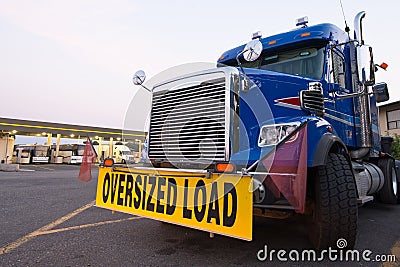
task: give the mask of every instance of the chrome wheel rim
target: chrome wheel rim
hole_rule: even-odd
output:
[[[398,191],[397,180],[396,172],[394,168],[392,168],[392,184],[394,195],[398,196],[397,195]]]

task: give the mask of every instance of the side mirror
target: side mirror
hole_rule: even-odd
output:
[[[377,103],[383,102],[389,100],[389,94],[387,84],[383,82],[384,83],[380,83],[373,85],[372,90],[375,97]]]
[[[136,85],[142,85],[144,82],[146,78],[146,75],[144,71],[142,70],[140,70],[136,72],[133,77],[133,83]]]
[[[245,60],[251,62],[257,60],[261,54],[263,47],[261,41],[257,39],[254,39],[247,43],[243,51],[243,55]]]
[[[359,82],[363,84],[364,85],[370,86],[374,84],[375,82],[375,66],[373,62],[373,60],[372,47],[366,45],[362,45],[357,47],[357,60],[358,70]]]

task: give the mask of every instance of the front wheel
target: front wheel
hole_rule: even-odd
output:
[[[314,201],[313,210],[309,232],[309,239],[316,249],[327,249],[328,247],[337,248],[338,240],[346,239],[346,249],[351,249],[355,246],[357,227],[358,213],[356,188],[353,174],[351,166],[345,157],[341,154],[329,153],[326,165],[317,167],[313,176],[309,182],[314,183],[308,188],[313,188],[312,196]]]

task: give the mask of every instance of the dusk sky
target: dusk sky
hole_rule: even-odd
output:
[[[144,69],[149,79],[168,68],[183,64],[201,62],[214,63],[224,51],[249,41],[252,33],[259,30],[266,36],[295,28],[295,19],[304,16],[309,16],[310,25],[329,22],[344,28],[344,21],[339,1],[306,0],[302,1],[146,1],[120,0],[114,1],[96,0],[66,1],[34,0],[0,0],[0,90],[1,98],[0,117],[78,124],[103,127],[122,128],[126,125],[134,129],[143,130],[149,107],[150,96],[148,92],[132,84],[132,75],[137,69]],[[384,61],[389,64],[388,71],[378,71],[377,81],[387,81],[392,101],[400,100],[400,82],[396,77],[400,72],[400,61],[398,27],[400,20],[398,13],[400,5],[398,1],[358,1],[342,0],[347,21],[352,30],[354,17],[359,11],[366,11],[364,36],[367,43],[373,46],[376,64]],[[132,113],[128,124],[124,122],[127,110]]]

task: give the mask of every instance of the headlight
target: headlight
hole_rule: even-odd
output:
[[[261,127],[258,142],[258,146],[261,147],[267,146],[274,145],[278,144],[279,142],[291,133],[297,129],[297,128],[300,124],[300,122],[292,122],[294,123],[283,124],[265,125]],[[287,142],[291,142],[297,138],[297,135],[295,135]]]

